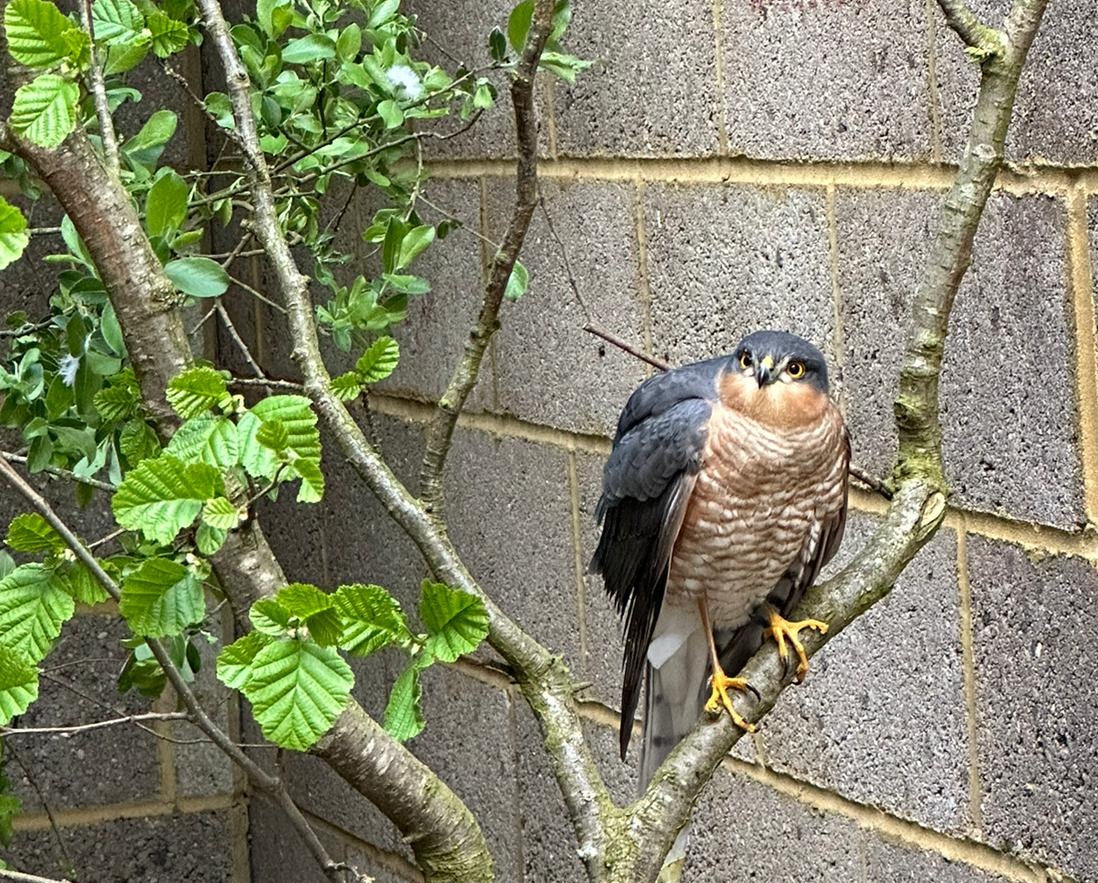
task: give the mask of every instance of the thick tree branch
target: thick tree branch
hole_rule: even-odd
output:
[[[1005,33],[996,32],[1002,51],[986,57],[981,65],[981,81],[968,142],[953,186],[947,195],[943,209],[940,228],[928,260],[929,269],[915,298],[915,332],[901,368],[900,393],[895,406],[899,443],[899,459],[893,478],[899,480],[910,474],[924,474],[937,484],[944,481],[941,460],[941,427],[939,419],[939,384],[948,320],[957,291],[971,260],[973,242],[980,218],[1003,161],[1005,139],[1024,62],[1048,0],[1017,0],[1008,16]],[[943,8],[957,5],[942,2]]]
[[[244,772],[253,786],[271,796],[282,808],[330,880],[339,883],[348,869],[331,858],[310,824],[292,800],[282,780],[269,774],[253,760],[209,717],[175,665],[169,652],[155,639],[146,639],[145,643],[157,660],[180,700],[187,709],[187,717],[224,753]],[[61,537],[72,552],[88,569],[96,580],[116,602],[121,601],[121,589],[64,521],[55,513],[50,505],[6,460],[0,459],[0,476],[27,501]]]
[[[965,154],[953,186],[946,199],[928,267],[914,306],[914,324],[901,374],[901,388],[896,413],[900,441],[896,471],[897,489],[884,521],[865,547],[837,577],[812,589],[795,615],[824,620],[830,627],[827,635],[811,634],[804,644],[810,655],[888,593],[912,557],[935,535],[945,513],[946,489],[942,465],[938,383],[949,318],[958,287],[970,261],[972,243],[991,187],[1000,167],[1018,81],[1047,0],[1016,0],[1007,24],[1004,55],[985,60],[976,109]],[[625,829],[636,859],[631,873],[611,880],[654,881],[678,831],[686,822],[697,793],[742,734],[724,715],[718,721],[704,722],[674,750],[632,809],[632,823]],[[759,702],[741,711],[749,721],[757,721],[771,709],[789,680],[769,642],[741,672],[760,693]]]
[[[479,315],[466,340],[463,356],[456,367],[427,430],[425,451],[419,478],[419,494],[428,509],[440,517],[443,499],[443,470],[458,417],[477,382],[482,361],[491,338],[499,326],[498,317],[507,286],[538,202],[537,164],[538,124],[534,93],[537,69],[551,29],[554,6],[553,0],[538,0],[535,6],[529,35],[511,85],[518,149],[515,203],[509,225],[500,248],[493,258]]]
[[[1002,47],[1002,35],[995,29],[982,23],[964,0],[937,0],[949,25],[969,48],[975,50],[981,55],[997,53]]]
[[[278,223],[265,162],[256,141],[247,77],[235,51],[216,0],[200,0],[209,33],[225,65],[237,126],[249,142],[255,235],[266,250],[287,308],[293,357],[301,369],[306,392],[339,443],[345,456],[392,516],[418,546],[429,567],[440,580],[476,595],[486,604],[490,619],[490,642],[518,672],[520,683],[543,728],[555,771],[580,834],[582,853],[593,861],[603,851],[607,817],[616,813],[586,742],[574,699],[572,679],[563,663],[523,631],[490,599],[473,579],[433,515],[402,485],[367,439],[345,405],[330,391],[330,378],[322,359],[306,277],[301,274]],[[468,861],[471,847],[474,858],[487,862],[487,853],[471,815],[463,822],[450,812],[448,827],[417,843],[417,857],[430,879],[437,879],[455,860]],[[316,750],[335,765],[345,762],[344,751],[329,748],[325,739]],[[535,29],[543,27],[546,2],[537,5]],[[453,835],[459,820],[464,827],[461,838]],[[489,879],[470,871],[463,879]],[[354,726],[344,716],[339,725]],[[403,787],[416,790],[414,779]]]

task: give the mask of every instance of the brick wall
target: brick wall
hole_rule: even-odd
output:
[[[563,655],[589,688],[590,735],[617,796],[633,794],[636,758],[618,762],[613,729],[620,655],[616,618],[584,569],[597,537],[592,516],[612,422],[645,366],[581,332],[588,319],[676,363],[728,351],[748,329],[782,326],[820,343],[831,361],[860,466],[881,473],[893,457],[891,402],[910,300],[975,97],[976,74],[930,0],[643,0],[630,4],[576,0],[571,47],[597,63],[576,86],[543,88],[543,192],[560,244],[539,212],[526,245],[532,292],[506,308],[477,392],[456,436],[447,485],[452,534],[475,574],[508,611]],[[804,687],[789,690],[753,741],[744,740],[700,800],[689,881],[1098,881],[1098,741],[1094,735],[1098,664],[1090,645],[1098,631],[1098,410],[1092,270],[1098,244],[1098,74],[1091,3],[1052,2],[1025,74],[1009,142],[1010,164],[989,204],[953,320],[943,381],[947,465],[955,493],[945,527],[909,568],[892,594],[823,651]],[[96,879],[323,880],[276,811],[255,800],[244,818],[238,782],[200,749],[117,730],[80,741],[42,740],[24,750],[75,860]],[[427,731],[411,744],[480,815],[504,882],[551,883],[584,879],[573,837],[524,700],[489,667],[470,662],[426,676]],[[382,448],[402,475],[414,475],[431,397],[438,394],[476,308],[488,246],[459,230],[422,258],[435,291],[410,309],[401,370],[373,400]],[[410,603],[423,572],[418,556],[335,454],[328,453],[329,493],[321,507],[271,506],[268,523],[290,577],[332,587],[355,578],[384,583]],[[509,123],[503,110],[432,154],[427,199],[490,239],[504,229],[513,179]],[[334,851],[386,883],[418,879],[395,829],[321,764],[306,757],[290,764],[295,791]],[[484,35],[505,16],[511,0],[417,0],[410,4],[446,51],[471,63],[485,61]],[[101,659],[105,677],[84,689],[111,702],[112,622],[91,612],[67,629],[60,653]],[[286,340],[264,308],[240,301],[236,316],[265,363],[288,372]],[[386,657],[356,663],[358,699],[378,713],[398,662]],[[36,808],[20,822],[19,856],[55,849],[47,815]],[[879,501],[859,491],[841,560],[852,555],[880,515]],[[188,845],[202,850],[205,877],[182,875],[174,863]],[[1004,13],[1006,0],[973,3],[990,20]],[[123,775],[110,759],[123,753],[136,770]],[[77,746],[96,763],[73,763]],[[170,819],[184,833],[162,838]],[[163,103],[182,103],[166,84]],[[14,291],[33,292],[30,275]]]

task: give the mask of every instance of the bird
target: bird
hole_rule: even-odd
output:
[[[755,730],[733,707],[732,695],[753,690],[737,673],[770,635],[787,667],[796,655],[796,681],[803,681],[809,665],[799,634],[807,629],[826,632],[824,621],[786,619],[839,548],[846,523],[850,439],[839,408],[830,396],[827,363],[819,349],[803,338],[784,331],[760,330],[745,336],[731,354],[675,368],[648,378],[632,393],[619,417],[595,515],[603,529],[589,569],[603,577],[606,591],[623,620],[624,641],[620,741],[621,757],[625,759],[643,681],[646,689],[639,783],[642,792],[663,760],[696,723],[702,707],[712,714],[726,713],[745,731]]]

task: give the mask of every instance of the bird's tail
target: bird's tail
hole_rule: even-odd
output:
[[[664,604],[647,655],[645,714],[643,724],[643,744],[640,767],[639,788],[642,793],[661,764],[682,738],[694,729],[707,694],[710,663],[707,637],[694,607],[674,608]],[[761,643],[761,629],[752,622],[738,629],[716,632],[714,638],[724,670],[731,675],[738,672]],[[679,834],[665,862],[665,869],[684,858],[689,824]]]

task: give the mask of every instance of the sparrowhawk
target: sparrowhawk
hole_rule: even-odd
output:
[[[625,620],[620,746],[624,758],[643,679],[646,685],[641,782],[642,789],[667,754],[693,726],[703,703],[710,712],[725,710],[743,729],[752,729],[734,709],[728,691],[751,689],[737,674],[768,633],[776,639],[782,660],[788,660],[787,642],[798,656],[798,680],[807,672],[807,659],[797,633],[807,628],[826,630],[824,622],[785,620],[839,546],[845,527],[850,446],[841,413],[829,396],[827,367],[822,352],[805,340],[786,332],[760,331],[745,337],[732,354],[670,370],[648,379],[629,398],[618,423],[597,512],[604,529],[590,567],[604,576],[606,590]]]

